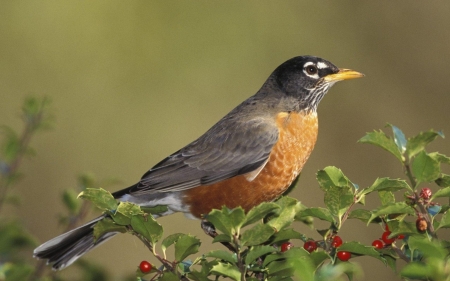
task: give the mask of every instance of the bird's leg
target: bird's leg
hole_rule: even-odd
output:
[[[213,238],[215,238],[218,234],[215,229],[214,225],[208,221],[204,219],[201,222],[201,227],[205,233],[209,236]],[[220,242],[231,251],[234,252],[236,252],[236,250],[231,243],[227,242]]]

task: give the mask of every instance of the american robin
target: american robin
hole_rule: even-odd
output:
[[[286,61],[275,69],[258,92],[239,105],[196,140],[169,156],[145,173],[137,184],[114,193],[113,196],[120,201],[128,201],[147,207],[166,205],[169,210],[157,216],[163,216],[182,211],[190,218],[200,218],[215,208],[218,209],[225,205],[230,208],[241,206],[247,211],[257,204],[276,199],[286,190],[301,171],[315,144],[318,132],[317,106],[332,85],[338,81],[362,77],[361,73],[351,70],[338,68],[329,61],[313,56],[299,56]],[[50,240],[35,249],[34,256],[41,259],[47,259],[55,270],[65,268],[88,251],[115,235],[117,233],[107,233],[94,242],[93,227],[103,216],[75,229]]]

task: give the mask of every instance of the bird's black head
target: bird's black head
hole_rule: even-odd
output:
[[[278,87],[287,95],[296,97],[299,100],[301,108],[315,111],[320,101],[332,85],[338,81],[355,78],[362,77],[364,74],[346,69],[340,69],[330,62],[321,58],[312,56],[297,56],[283,63],[273,72],[271,76],[275,81]]]

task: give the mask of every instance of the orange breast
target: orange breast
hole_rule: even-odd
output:
[[[213,209],[219,209],[224,205],[230,208],[241,206],[247,211],[254,206],[266,201],[271,201],[277,198],[289,187],[292,182],[299,174],[313,149],[317,138],[318,128],[318,122],[316,113],[307,114],[301,113],[288,113],[284,112],[276,115],[276,120],[279,130],[279,138],[270,155],[267,163],[255,179],[250,181],[243,175],[237,176],[215,184],[205,186],[201,186],[185,191],[184,203],[188,205],[193,215],[200,218],[203,214],[207,214]]]

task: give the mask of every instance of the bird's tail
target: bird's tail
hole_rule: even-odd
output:
[[[94,227],[97,222],[105,217],[101,216],[79,227],[58,236],[42,244],[34,250],[34,257],[41,259],[48,259],[47,264],[51,264],[54,270],[60,270],[70,265],[87,252],[109,239],[117,233],[113,232],[107,233],[99,238],[94,243]]]

